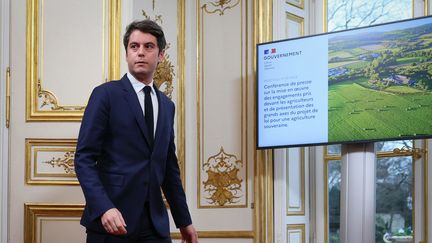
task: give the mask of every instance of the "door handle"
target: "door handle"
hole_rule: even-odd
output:
[[[6,72],[6,128],[9,128],[10,124],[10,67],[7,67]]]

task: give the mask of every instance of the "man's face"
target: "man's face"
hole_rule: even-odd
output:
[[[162,59],[164,55],[164,51],[160,52],[157,43],[156,37],[148,33],[144,33],[138,30],[134,30],[131,34],[129,40],[126,53],[126,60],[128,64],[128,68],[130,73],[138,80],[146,84],[150,83],[152,79],[158,63]]]

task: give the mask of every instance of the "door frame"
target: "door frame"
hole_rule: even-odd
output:
[[[6,90],[8,88],[6,83],[10,76],[10,72],[7,70],[9,66],[9,55],[10,13],[10,0],[1,0],[0,5],[0,33],[3,33],[0,37],[0,111],[0,155],[0,198],[0,242],[8,242],[8,198],[9,192],[8,188],[9,178],[9,130],[6,123],[6,114],[11,111],[6,108],[7,93]]]

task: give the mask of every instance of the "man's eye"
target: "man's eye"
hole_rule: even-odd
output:
[[[146,46],[145,44],[145,48],[149,50],[153,49],[154,47],[155,46],[151,44],[147,44]]]

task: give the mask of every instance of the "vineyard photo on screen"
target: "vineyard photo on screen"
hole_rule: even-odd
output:
[[[428,135],[432,134],[432,24],[430,18],[378,26],[347,32],[336,33],[329,37],[328,50],[329,59],[328,64],[328,138],[329,142],[350,141],[353,137],[357,140],[390,139],[401,139],[408,137]]]

